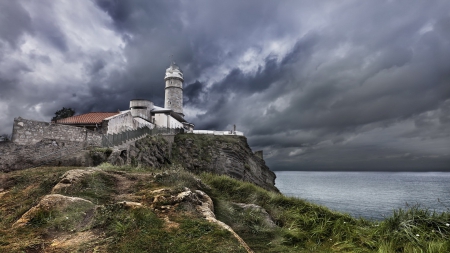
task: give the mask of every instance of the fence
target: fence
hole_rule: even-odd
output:
[[[174,134],[183,133],[185,129],[179,128],[174,129],[168,128],[155,128],[151,129],[147,127],[144,127],[134,130],[123,131],[123,132],[116,134],[111,134],[103,135],[102,140],[102,146],[107,147],[112,147],[120,145],[130,140],[138,138],[148,134],[150,135],[167,134]]]

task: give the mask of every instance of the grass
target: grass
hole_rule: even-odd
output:
[[[59,193],[64,195],[78,197],[83,198],[92,202],[95,204],[106,204],[112,201],[112,196],[116,194],[115,189],[115,178],[111,175],[102,171],[96,171],[83,177],[78,181],[76,181],[69,186],[53,193]]]
[[[0,223],[0,229],[5,229],[9,227],[28,210],[39,202],[42,196],[49,194],[54,185],[56,185],[59,181],[61,176],[67,171],[75,168],[71,167],[48,167],[44,168],[36,168],[18,171],[9,174],[10,175],[2,187],[7,191],[2,197],[0,203],[0,212],[1,216]]]
[[[230,233],[207,221],[197,213],[194,204],[181,203],[166,215],[178,226],[168,227],[162,214],[150,208],[153,198],[152,191],[160,188],[169,189],[163,193],[169,197],[186,189],[205,191],[214,201],[216,218],[231,226],[255,252],[450,252],[450,212],[438,213],[415,206],[394,211],[392,216],[377,222],[354,218],[302,200],[266,190],[247,182],[236,180],[226,176],[207,173],[195,175],[174,165],[165,169],[124,166],[120,167],[102,164],[99,170],[85,176],[60,192],[64,195],[80,197],[92,201],[95,205],[70,205],[62,209],[43,211],[38,212],[26,227],[15,229],[10,227],[24,213],[39,202],[42,197],[49,193],[69,167],[31,169],[3,174],[1,180],[6,192],[0,199],[0,252],[42,252],[52,242],[47,239],[59,233],[74,235],[79,232],[88,231],[97,236],[95,242],[76,245],[67,252],[80,252],[95,249],[99,252],[246,252]],[[144,205],[140,208],[130,209],[114,202],[114,197],[124,192],[118,192],[118,177],[126,178],[131,185],[128,193],[132,194]],[[239,203],[254,204],[266,209],[269,217],[261,209],[245,208]]]
[[[52,210],[39,210],[25,226],[14,229],[12,225],[24,212],[35,206],[44,195],[52,193],[52,189],[60,180],[65,171],[75,168],[40,168],[6,174],[12,186],[8,188],[9,192],[2,197],[3,216],[7,208],[19,210],[14,204],[24,204],[21,212],[16,212],[6,215],[9,221],[1,220],[3,225],[0,231],[0,252],[43,252],[51,246],[52,238],[67,234],[74,238],[77,232],[92,231],[96,237],[95,242],[82,243],[67,248],[68,252],[84,252],[90,249],[95,248],[101,252],[246,252],[229,232],[206,220],[198,215],[194,215],[195,207],[182,202],[171,215],[171,220],[178,225],[174,228],[165,228],[165,221],[156,214],[154,210],[147,207],[131,210],[113,201],[114,196],[120,193],[116,189],[117,184],[114,174],[129,178],[133,178],[141,187],[134,188],[134,193],[149,192],[145,189],[162,188],[170,189],[170,193],[176,194],[187,186],[195,189],[202,186],[200,181],[187,172],[175,169],[168,172],[149,168],[116,167],[104,164],[101,170],[87,173],[67,187],[61,189],[58,193],[68,196],[79,197],[92,201],[97,207],[87,203],[79,203]],[[40,189],[35,193],[29,195],[27,189]],[[87,213],[91,213],[89,220],[85,222]],[[35,200],[28,202],[28,198]]]
[[[42,234],[43,228],[47,223],[56,213],[54,212],[39,212],[31,224],[34,225],[24,229],[20,229],[14,230],[10,228],[21,216],[31,208],[39,203],[40,199],[51,192],[53,186],[57,184],[64,173],[69,170],[74,169],[73,167],[41,167],[7,173],[4,181],[2,186],[6,192],[1,198],[0,205],[0,252],[20,252],[19,248],[32,250],[35,247],[39,247],[42,242]],[[7,247],[7,250],[3,250],[3,247]]]
[[[89,150],[89,154],[92,159],[94,166],[96,166],[98,165],[108,158],[111,154],[113,150],[109,148],[98,147],[94,147]]]
[[[111,206],[107,206],[97,216],[97,228],[102,228],[113,241],[108,247],[108,252],[213,252],[245,252],[233,238],[229,232],[220,228],[215,225],[200,218],[190,217],[180,217],[175,221],[179,223],[178,229],[166,229],[162,220],[150,210],[145,208],[140,208],[132,210],[126,210]]]
[[[285,196],[280,194],[266,191],[250,183],[242,182],[228,177],[204,173],[200,178],[212,188],[208,192],[215,202],[217,217],[228,224],[241,235],[251,248],[258,252],[450,252],[450,227],[446,225],[450,222],[450,213],[435,213],[417,206],[413,206],[407,210],[396,210],[392,216],[381,222],[375,222],[362,219],[357,219],[299,199]],[[249,210],[243,211],[235,207],[232,203],[251,203],[264,207],[279,227],[274,229],[267,228],[261,222],[262,218]]]
[[[89,150],[91,155],[94,153],[104,153],[107,157],[111,154],[113,150],[111,148],[107,147],[94,147]]]

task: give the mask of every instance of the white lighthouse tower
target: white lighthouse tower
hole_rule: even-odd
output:
[[[183,74],[179,67],[173,62],[172,63],[169,68],[166,69],[165,78],[165,101],[164,108],[171,109],[175,112],[184,117],[183,110],[183,87],[182,87],[184,79],[183,78]]]

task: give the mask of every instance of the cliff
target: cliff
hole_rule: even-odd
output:
[[[227,175],[234,178],[250,182],[269,190],[278,191],[275,186],[275,175],[266,165],[263,159],[259,156],[254,154],[249,146],[245,137],[241,136],[225,136],[182,134],[177,135],[149,136],[116,148],[112,150],[107,148],[89,147],[82,142],[76,142],[48,139],[44,139],[34,144],[20,145],[10,142],[0,143],[0,172],[7,172],[40,166],[96,166],[104,162],[114,165],[125,165],[158,168],[162,168],[175,164],[195,173],[208,172]]]
[[[224,174],[237,179],[250,182],[269,190],[275,190],[275,175],[266,165],[264,160],[260,157],[254,154],[249,146],[245,137],[241,136],[223,136],[201,135],[183,134],[185,135],[177,135],[172,149],[172,155],[176,161],[183,165],[187,169],[194,172],[210,172],[218,174]]]
[[[115,150],[107,160],[110,164],[117,165],[147,166],[157,168],[172,164],[176,164],[194,173],[209,172],[221,175],[223,174],[241,180],[250,182],[269,190],[279,191],[274,187],[276,176],[266,165],[262,158],[254,154],[249,146],[245,137],[241,136],[219,136],[209,135],[180,134],[173,136],[149,136],[132,143],[125,148]]]

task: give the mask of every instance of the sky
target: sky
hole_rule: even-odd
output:
[[[76,0],[14,0],[0,0],[0,134],[11,134],[14,117],[50,121],[56,111],[64,107],[71,107],[79,114],[93,111],[108,112],[127,110],[131,99],[145,98],[163,107],[165,70],[171,63],[171,54],[184,73],[184,111],[186,119],[195,124],[196,129],[231,130],[235,124],[238,131],[244,132],[253,151],[264,150],[265,161],[272,170],[365,170],[450,171],[450,1],[428,0],[378,0],[308,1],[236,0],[218,1],[196,0]]]

